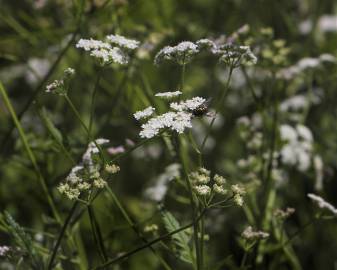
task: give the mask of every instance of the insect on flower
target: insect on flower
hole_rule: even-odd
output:
[[[211,116],[209,110],[209,106],[211,102],[211,98],[210,98],[204,102],[194,109],[190,109],[189,112],[190,112],[196,117],[201,117],[207,115],[207,116]]]

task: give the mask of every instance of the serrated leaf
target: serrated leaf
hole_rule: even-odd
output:
[[[195,261],[194,257],[193,252],[189,244],[190,240],[190,237],[186,231],[182,231],[171,236],[177,248],[179,258],[183,261],[191,264]],[[176,219],[170,212],[166,211],[165,210],[162,214],[164,224],[167,231],[170,232],[174,231],[180,228],[181,227],[179,223]]]
[[[39,115],[40,114],[42,121],[43,121],[45,126],[54,139],[60,144],[62,144],[63,138],[61,132],[55,127],[48,114],[48,113],[44,107],[39,111]]]

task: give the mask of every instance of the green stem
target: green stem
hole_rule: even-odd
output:
[[[113,192],[109,186],[107,185],[106,187],[110,195],[125,219],[129,225],[136,234],[145,244],[149,242],[148,241],[141,232],[128,214],[124,207],[123,207],[121,203],[117,197]],[[155,256],[159,259],[163,266],[166,270],[171,270],[171,268],[166,262],[156,251],[152,246],[149,246],[149,248]]]
[[[47,269],[50,270],[52,270],[54,267],[54,261],[58,250],[61,243],[63,237],[66,231],[67,227],[70,222],[72,217],[76,210],[79,203],[77,202],[75,202],[65,221],[58,236],[56,243],[54,247],[50,258],[49,261]]]
[[[100,156],[104,165],[104,167],[106,163],[102,148],[101,148],[99,144],[97,144],[96,140],[94,140],[91,136],[90,132],[88,128],[82,119],[78,111],[67,94],[64,96],[70,107],[77,118],[80,122],[83,128],[86,132],[89,138],[89,140],[93,142],[99,151]]]
[[[225,87],[221,94],[220,98],[219,98],[215,108],[216,110],[212,120],[208,128],[206,135],[203,140],[200,148],[201,150],[202,153],[204,149],[204,148],[211,131],[213,125],[215,121],[217,115],[221,109],[222,104],[223,106],[224,101],[227,96],[229,92],[229,87],[230,81],[234,68],[232,65],[229,70],[229,74],[226,82]]]
[[[37,163],[35,156],[30,147],[27,138],[23,129],[20,123],[13,107],[11,103],[4,87],[1,81],[0,82],[0,91],[3,97],[6,106],[10,113],[13,120],[14,124],[18,130],[21,139],[25,149],[33,166],[36,173],[41,186],[47,198],[48,203],[50,207],[57,222],[61,224],[61,219],[58,212],[44,178]]]
[[[95,108],[96,99],[98,90],[99,83],[101,78],[102,74],[103,67],[100,67],[96,80],[92,94],[91,100],[91,104],[90,117],[88,131],[89,129],[89,134],[92,134],[92,126],[94,118]],[[90,138],[89,139],[90,141]]]
[[[155,244],[164,240],[173,235],[185,230],[189,228],[199,221],[204,215],[207,209],[203,209],[205,210],[192,222],[186,225],[181,227],[178,229],[165,234],[143,245],[117,257],[111,260],[110,260],[104,264],[93,269],[91,270],[97,270],[102,269],[107,266],[115,264],[122,260],[127,258],[134,254],[135,254]]]
[[[87,208],[89,216],[89,218],[94,239],[102,261],[102,263],[105,263],[107,260],[107,254],[105,249],[101,232],[100,228],[98,223],[91,205],[88,205]]]
[[[178,137],[178,148],[180,161],[182,165],[183,170],[183,174],[186,184],[187,189],[189,194],[190,203],[191,209],[192,207],[193,223],[194,242],[195,244],[196,252],[197,270],[201,270],[200,249],[199,241],[198,236],[198,230],[197,213],[197,207],[193,196],[193,192],[191,184],[189,179],[187,166],[186,161],[184,156],[182,138]]]

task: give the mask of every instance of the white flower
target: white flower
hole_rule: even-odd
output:
[[[297,140],[297,133],[295,129],[289,125],[288,125],[285,124],[280,126],[280,136],[282,140],[290,142],[293,142]]]
[[[296,127],[296,129],[300,138],[309,142],[312,142],[313,141],[313,137],[311,132],[310,129],[309,130],[306,126],[299,124]]]
[[[134,117],[137,121],[138,120],[142,119],[147,118],[152,115],[153,115],[153,114],[155,110],[152,106],[151,106],[141,111],[136,111],[138,112],[134,113]]]
[[[269,233],[268,233],[261,231],[253,231],[253,228],[250,226],[248,226],[243,232],[241,235],[244,239],[251,240],[256,240],[265,239],[269,237]]]
[[[106,49],[108,50],[112,48],[110,44],[108,43],[103,42],[99,40],[95,40],[91,38],[89,39],[80,39],[76,45],[76,48],[81,48],[85,50],[85,51],[89,51],[102,49]]]
[[[334,206],[327,202],[321,197],[310,193],[306,195],[317,204],[319,208],[324,209],[326,209],[333,213],[333,214],[337,216],[337,210]]]
[[[182,92],[180,91],[175,91],[173,92],[161,92],[154,95],[157,97],[158,97],[166,99],[170,99],[178,96],[182,94]]]
[[[90,51],[90,55],[94,57],[99,59],[103,64],[108,64],[112,62],[123,65],[128,63],[128,57],[120,48],[116,47],[112,47],[109,43],[103,42],[99,40],[89,39],[80,39],[76,45],[77,48],[81,48],[85,50],[86,51]]]
[[[214,184],[213,187],[214,192],[219,193],[217,194],[225,195],[227,194],[227,190],[226,189],[225,190],[223,186],[216,184]]]
[[[124,48],[131,50],[132,50],[136,49],[139,45],[140,42],[136,40],[128,39],[123,36],[117,35],[109,35],[106,37],[109,42],[118,46]]]
[[[181,65],[185,64],[191,61],[193,56],[199,52],[198,47],[197,45],[192,42],[188,41],[184,41],[173,47],[169,46],[167,46],[160,50],[155,57],[154,61],[156,65],[160,64],[163,60],[170,61],[174,61]]]
[[[191,128],[192,126],[191,121],[192,117],[192,113],[182,112],[168,112],[161,115],[152,118],[146,123],[142,125],[142,130],[140,133],[140,137],[145,138],[151,138],[155,136],[159,133],[161,129],[166,128],[168,128],[179,133],[183,132],[185,128]]]
[[[56,92],[56,91],[64,86],[64,81],[62,80],[56,80],[46,86],[46,92],[51,93]]]
[[[196,109],[200,106],[206,102],[206,101],[204,98],[200,97],[194,97],[194,98],[179,102],[179,103],[174,102],[170,104],[170,108],[177,111],[192,111]]]
[[[209,195],[211,192],[211,188],[209,186],[205,185],[196,185],[198,186],[194,186],[195,191],[198,195],[205,196]]]
[[[280,106],[280,110],[283,112],[286,112],[290,110],[294,111],[298,111],[303,109],[308,106],[308,101],[306,97],[302,95],[296,95],[282,102]]]
[[[10,251],[10,247],[6,246],[0,246],[0,257],[6,256],[6,254]]]

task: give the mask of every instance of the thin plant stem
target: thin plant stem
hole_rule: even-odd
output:
[[[217,115],[221,109],[222,104],[223,106],[224,101],[227,96],[229,92],[229,86],[233,70],[234,70],[234,66],[230,66],[229,73],[225,86],[224,90],[223,90],[221,95],[215,108],[215,114],[213,117],[209,126],[206,134],[203,140],[200,148],[202,153],[204,149],[204,148],[211,131],[213,125],[217,116]]]
[[[95,110],[95,105],[96,101],[97,93],[99,86],[100,80],[102,75],[103,67],[100,67],[96,80],[92,94],[91,100],[90,117],[88,131],[89,129],[89,134],[92,134],[92,127],[94,118]],[[89,140],[91,139],[89,138],[88,138]]]
[[[177,138],[178,142],[178,147],[180,162],[182,165],[183,171],[183,175],[189,195],[190,203],[191,209],[192,207],[193,223],[194,242],[195,244],[196,252],[197,270],[201,270],[200,251],[199,241],[198,236],[198,231],[197,213],[197,209],[195,201],[193,196],[193,192],[191,184],[189,178],[188,174],[186,161],[184,157],[182,139],[181,137]]]
[[[118,198],[113,192],[111,188],[107,185],[106,187],[110,195],[120,211],[127,222],[128,224],[136,234],[144,243],[148,243],[148,240],[146,239],[128,214],[124,207],[122,205]],[[153,253],[160,261],[165,269],[167,270],[171,270],[171,268],[166,262],[156,251],[152,246],[149,246],[149,248]]]
[[[87,208],[89,216],[89,218],[94,239],[95,242],[101,258],[102,259],[102,263],[105,263],[107,260],[107,255],[104,244],[100,228],[94,213],[93,209],[91,205],[88,205]]]
[[[14,124],[18,130],[21,140],[32,164],[36,173],[41,186],[47,198],[48,203],[50,207],[57,222],[61,224],[61,219],[57,209],[55,205],[50,192],[47,186],[46,180],[45,180],[37,163],[37,162],[36,158],[29,145],[27,138],[18,118],[13,107],[11,103],[4,87],[1,81],[0,82],[0,91],[3,97],[6,106],[10,113],[13,120]]]
[[[72,207],[66,219],[65,220],[60,232],[57,239],[56,243],[54,247],[51,255],[49,261],[47,269],[50,270],[52,270],[54,266],[53,266],[56,255],[62,240],[62,239],[71,220],[73,215],[75,212],[77,208],[79,203],[77,202],[75,202]]]
[[[204,210],[195,220],[190,223],[186,225],[181,227],[178,229],[165,234],[145,244],[117,257],[109,261],[102,265],[92,269],[93,270],[97,270],[102,269],[107,266],[115,264],[122,260],[127,258],[153,245],[166,239],[171,236],[187,229],[191,227],[203,217],[206,211],[206,209],[204,209]]]

